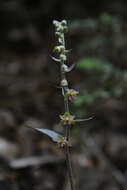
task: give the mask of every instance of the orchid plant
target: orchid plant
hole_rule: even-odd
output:
[[[53,52],[54,53],[58,56],[56,57],[52,57],[52,58],[54,61],[59,63],[60,69],[61,78],[60,85],[61,90],[62,88],[62,92],[64,103],[64,113],[59,115],[60,120],[60,124],[65,128],[65,136],[63,136],[54,131],[48,129],[34,128],[36,130],[41,133],[48,135],[53,141],[57,143],[60,148],[65,148],[66,158],[70,184],[71,190],[74,190],[75,188],[73,176],[71,161],[70,154],[70,149],[71,145],[70,138],[70,128],[76,124],[76,122],[86,121],[92,118],[84,119],[75,119],[75,116],[70,113],[69,102],[71,102],[75,99],[79,92],[78,91],[71,88],[69,88],[68,82],[66,76],[66,74],[70,72],[74,67],[75,65],[68,66],[66,63],[67,61],[67,56],[70,51],[66,49],[65,44],[65,33],[69,32],[68,31],[67,21],[65,20],[59,21],[55,20],[54,19],[53,24],[55,27],[55,35],[57,39],[58,45],[54,47]]]

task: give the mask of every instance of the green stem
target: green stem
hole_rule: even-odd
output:
[[[69,146],[66,146],[65,149],[66,159],[68,172],[69,178],[71,189],[71,190],[75,190],[74,183],[73,175],[72,166],[70,153],[70,149]],[[69,110],[69,104],[68,99],[64,97],[64,102],[65,112],[69,112],[67,113],[71,112]],[[66,140],[69,141],[70,137],[70,126],[67,125],[66,128]],[[64,63],[63,61],[61,64],[61,80],[65,80],[63,79],[67,80],[66,77],[66,76],[65,72],[62,71],[62,67]],[[65,95],[68,88],[68,85],[63,87],[62,86],[64,93]],[[63,34],[63,41],[62,39],[63,43],[64,48],[65,47],[65,43],[64,36]]]
[[[75,189],[74,184],[73,174],[72,169],[71,159],[69,147],[67,145],[66,147],[66,159],[68,171],[69,178],[71,189],[72,190],[74,190]]]

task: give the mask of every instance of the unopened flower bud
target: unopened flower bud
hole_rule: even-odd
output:
[[[60,53],[61,49],[60,46],[56,46],[53,50],[53,52]]]
[[[69,69],[67,65],[63,64],[62,65],[62,71],[64,72],[68,72]]]
[[[60,24],[56,27],[56,31],[59,32],[63,32],[63,28],[64,29],[62,25]]]
[[[68,27],[66,26],[63,27],[63,32],[66,33],[68,32]]]
[[[55,32],[56,37],[59,37],[57,38],[61,37],[61,32]]]
[[[61,82],[61,86],[64,87],[68,86],[68,83],[66,79],[63,79]]]
[[[53,50],[53,52],[59,53],[64,51],[64,46],[62,45],[58,46],[56,46]]]
[[[60,22],[56,20],[53,20],[53,23],[55,27],[58,27],[60,24]]]
[[[66,55],[62,54],[61,53],[59,59],[62,61],[66,61],[67,59]]]
[[[67,21],[66,20],[62,20],[61,23],[62,26],[67,26]]]

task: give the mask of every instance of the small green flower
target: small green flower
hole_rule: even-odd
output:
[[[68,141],[67,141],[65,137],[61,136],[59,136],[56,140],[59,147],[63,148],[65,146],[71,146],[71,143]]]
[[[73,125],[75,122],[74,118],[76,117],[72,115],[68,112],[65,112],[64,115],[60,115],[61,123],[63,125]]]
[[[74,100],[79,92],[75,90],[71,89],[68,89],[65,95],[65,98],[67,98],[71,101]]]

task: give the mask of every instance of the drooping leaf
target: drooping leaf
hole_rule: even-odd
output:
[[[59,137],[63,137],[61,135],[53,131],[48,129],[34,128],[36,130],[42,133],[47,135],[55,142],[57,142],[57,140]]]

